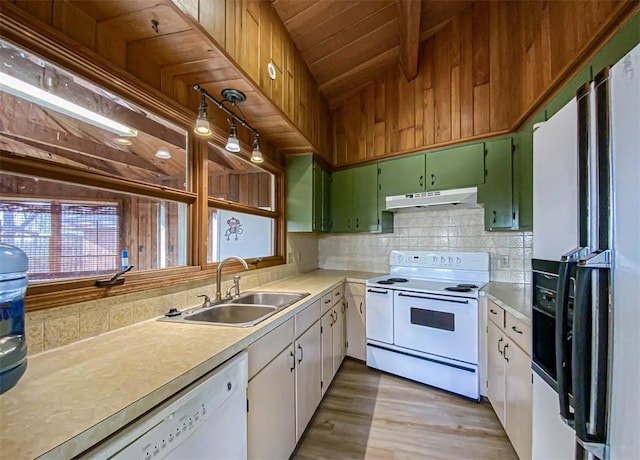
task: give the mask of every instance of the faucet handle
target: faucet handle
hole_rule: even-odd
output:
[[[210,303],[210,298],[208,295],[204,294],[205,295],[199,295],[196,297],[202,298],[200,297],[204,298],[203,304],[202,305],[203,307],[207,307],[210,306],[211,302]]]

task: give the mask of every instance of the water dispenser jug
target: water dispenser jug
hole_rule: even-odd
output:
[[[24,323],[24,301],[27,285],[26,273],[28,268],[28,259],[24,252],[18,248],[0,242],[0,395],[15,385],[25,372],[27,363],[27,350]]]

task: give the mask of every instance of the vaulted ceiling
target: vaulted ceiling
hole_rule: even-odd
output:
[[[352,94],[372,79],[399,62],[409,80],[412,75],[417,63],[419,43],[429,37],[456,15],[470,5],[472,1],[416,0],[272,0],[273,7],[280,17],[327,100],[332,106]]]

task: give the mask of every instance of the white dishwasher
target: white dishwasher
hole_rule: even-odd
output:
[[[206,459],[234,460],[247,458],[247,427],[246,394],[248,379],[247,353],[243,352],[212,371],[209,376],[185,389],[81,456],[81,458],[102,459],[182,459],[187,460]]]

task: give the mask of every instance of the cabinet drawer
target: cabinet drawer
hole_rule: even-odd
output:
[[[255,342],[248,347],[248,362],[249,380],[253,377],[294,340],[294,317],[284,323]]]
[[[344,284],[341,285],[333,290],[333,295],[332,299],[333,305],[334,305],[343,299],[344,295]]]
[[[329,293],[322,296],[321,299],[321,306],[322,312],[321,310],[322,315],[323,315],[332,308],[333,304],[332,300],[333,298],[333,292],[329,292]]]
[[[346,286],[346,295],[352,296],[360,296],[364,297],[365,295],[365,284],[357,283],[347,283]]]
[[[319,319],[321,315],[321,300],[319,299],[309,306],[295,316],[295,334],[297,338],[303,333]]]
[[[504,309],[492,301],[488,299],[487,304],[487,315],[490,320],[500,328],[503,329],[505,322],[505,313]]]
[[[506,313],[506,325],[505,329],[508,336],[530,356],[530,327],[510,314]]]

